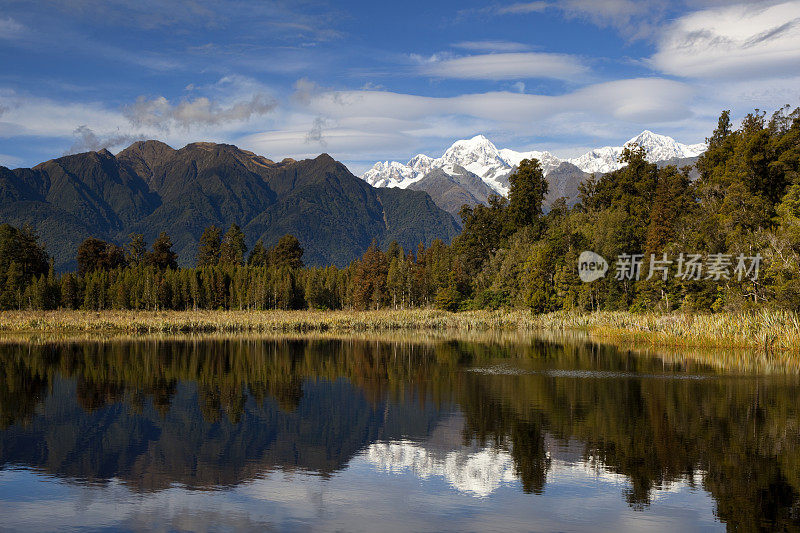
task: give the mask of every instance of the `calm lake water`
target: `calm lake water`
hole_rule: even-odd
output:
[[[99,341],[0,345],[0,530],[201,530],[491,531],[496,530],[557,531],[800,530],[800,383],[795,376],[727,373],[697,364],[677,363],[575,340],[527,339],[497,341],[248,339]]]

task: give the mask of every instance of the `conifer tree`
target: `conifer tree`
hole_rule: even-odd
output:
[[[164,270],[168,268],[173,269],[177,269],[177,254],[172,251],[172,242],[170,238],[165,232],[161,232],[159,236],[154,242],[152,247],[152,251],[147,258],[149,264],[160,270]]]
[[[254,246],[248,257],[247,264],[254,267],[260,267],[267,266],[269,261],[268,256],[268,252],[264,246],[262,241],[263,240],[259,239]]]
[[[124,247],[125,255],[125,260],[128,265],[134,267],[144,262],[147,251],[147,245],[143,234],[136,234],[134,233],[129,236],[129,243]]]
[[[196,257],[196,266],[200,268],[216,265],[219,261],[221,241],[221,230],[213,225],[206,228],[201,236]]]
[[[292,269],[298,269],[303,267],[303,262],[302,258],[304,251],[296,237],[287,234],[280,238],[278,242],[270,252],[270,264],[274,265],[278,267],[285,266]]]
[[[242,231],[238,225],[233,223],[222,239],[220,246],[219,264],[228,266],[239,265],[243,264],[247,248],[245,241],[245,237]]]
[[[548,183],[544,176],[540,163],[537,159],[524,159],[519,163],[517,171],[509,176],[510,183],[508,209],[509,218],[513,228],[520,228],[526,226],[538,227],[542,215],[543,203],[548,190]]]

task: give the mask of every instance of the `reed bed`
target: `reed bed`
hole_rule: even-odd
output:
[[[486,331],[493,330],[508,331],[534,329],[534,315],[522,312],[475,312],[453,313],[431,310],[329,311],[215,311],[66,311],[0,311],[0,331],[12,332],[29,331],[60,331],[149,333],[268,332],[317,332],[407,331],[461,330],[466,331]]]
[[[473,311],[454,313],[436,310],[419,309],[413,310],[345,311],[152,311],[0,311],[0,333],[69,333],[164,334],[195,333],[294,333],[317,332],[345,333],[362,332],[425,332],[438,331],[461,332],[500,331],[584,331],[594,339],[657,346],[715,348],[745,348],[767,353],[800,351],[800,317],[797,313],[782,311],[763,311],[746,313],[694,314],[637,314],[625,312],[606,312],[584,313],[559,312],[539,315],[524,311]]]

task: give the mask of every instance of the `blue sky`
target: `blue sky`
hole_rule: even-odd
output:
[[[756,107],[771,110],[785,104],[800,105],[800,1],[766,2],[587,0],[515,2],[414,2],[298,1],[276,2],[192,0],[56,0],[30,1],[0,0],[0,165],[25,167],[62,154],[106,147],[115,152],[139,138],[157,138],[177,147],[200,140],[232,143],[274,159],[309,157],[326,151],[360,173],[378,159],[406,159],[421,151],[437,157],[454,140],[484,133],[499,146],[520,150],[547,149],[565,158],[601,145],[618,145],[646,128],[689,144],[709,136],[721,109],[732,109],[736,118]]]

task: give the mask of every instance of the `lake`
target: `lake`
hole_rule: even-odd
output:
[[[659,357],[597,344],[580,337],[492,337],[463,340],[407,336],[395,338],[197,338],[6,341],[0,344],[0,530],[156,530],[535,531],[800,530],[800,381],[792,372],[752,372],[713,367],[681,354]]]

